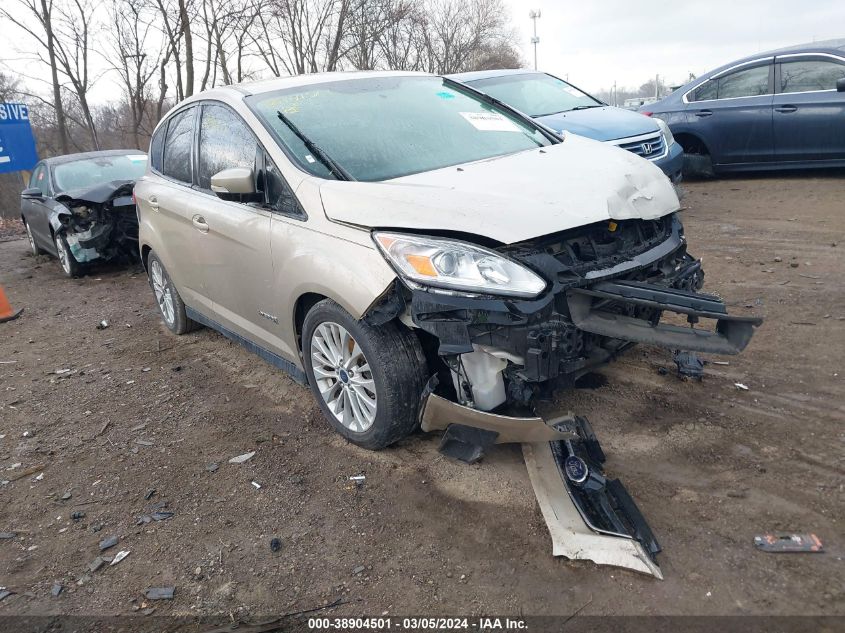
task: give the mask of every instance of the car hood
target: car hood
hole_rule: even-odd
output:
[[[611,106],[564,112],[535,118],[537,121],[557,132],[567,131],[600,141],[608,141],[651,133],[657,133],[659,129],[656,123],[643,115],[638,113]]]
[[[627,151],[573,135],[567,135],[563,143],[544,148],[403,177],[383,182],[323,181],[320,191],[326,215],[333,220],[369,228],[387,228],[437,232],[448,231],[479,235],[503,243],[513,243],[608,219],[655,219],[677,210],[680,203],[672,185],[659,168]]]

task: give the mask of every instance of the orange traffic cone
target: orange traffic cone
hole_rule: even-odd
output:
[[[0,323],[1,323],[15,319],[23,312],[23,308],[17,311],[13,311],[1,285],[0,288]]]

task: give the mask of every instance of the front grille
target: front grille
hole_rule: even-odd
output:
[[[659,132],[652,135],[639,137],[635,140],[624,140],[617,143],[617,146],[644,158],[651,159],[662,156],[665,150],[663,135]]]

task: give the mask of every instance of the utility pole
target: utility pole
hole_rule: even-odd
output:
[[[534,34],[530,41],[534,47],[534,68],[536,71],[538,67],[537,60],[537,46],[540,40],[537,34],[537,21],[541,16],[541,10],[531,10],[529,14],[529,18],[533,20],[533,30]]]

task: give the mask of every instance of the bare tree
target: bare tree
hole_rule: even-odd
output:
[[[63,152],[68,154],[69,148],[66,120],[61,97],[61,86],[58,76],[53,20],[53,0],[9,0],[27,15],[34,18],[39,28],[30,27],[26,19],[11,11],[9,3],[5,7],[0,7],[0,16],[8,20],[29,35],[39,46],[39,60],[45,61],[40,53],[45,52],[47,56],[46,62],[51,70],[52,104],[55,113],[59,142]]]
[[[129,128],[135,148],[144,148],[147,139],[151,133],[151,127],[145,128],[145,119],[150,120],[153,95],[152,80],[159,73],[162,60],[170,51],[161,51],[161,44],[155,46],[154,38],[153,19],[145,0],[112,0],[110,11],[110,20],[115,32],[115,37],[107,57],[120,78],[124,94],[124,98],[128,106]],[[152,115],[153,123],[157,122],[158,116]]]

